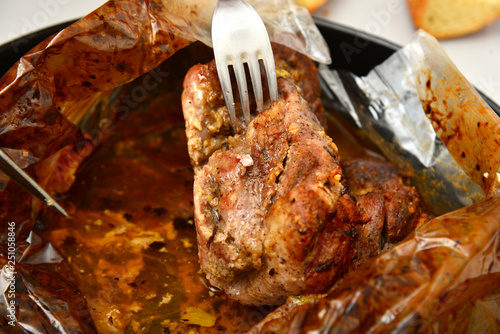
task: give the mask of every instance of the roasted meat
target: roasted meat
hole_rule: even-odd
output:
[[[414,188],[408,185],[409,176],[391,163],[377,159],[363,159],[342,160],[341,165],[344,173],[346,186],[351,196],[356,202],[356,207],[362,223],[356,226],[356,236],[355,247],[358,251],[354,266],[373,256],[389,249],[396,243],[405,237],[418,226],[430,218],[424,211],[420,197]]]
[[[214,65],[197,65],[190,70],[184,81],[183,105],[190,158],[195,170],[194,193],[195,218],[200,264],[210,283],[223,290],[232,298],[246,304],[280,304],[290,295],[326,292],[332,284],[367,258],[382,251],[413,229],[417,220],[421,218],[418,197],[412,188],[405,185],[396,168],[385,162],[371,162],[353,161],[344,163],[345,175],[339,161],[337,147],[325,132],[311,105],[321,114],[322,108],[312,90],[318,83],[316,75],[305,76],[304,68],[315,66],[307,59],[299,66],[282,52],[274,52],[280,59],[276,62],[287,74],[278,79],[279,100],[254,118],[247,128],[237,134],[232,133]],[[396,214],[401,207],[410,214]],[[309,102],[301,96],[302,92],[307,92]]]
[[[447,333],[499,333],[499,315],[500,275],[499,270],[500,246],[500,198],[493,198],[487,201],[475,204],[433,219],[384,254],[364,263],[361,267],[347,276],[325,296],[309,296],[298,298],[289,298],[286,303],[268,315],[266,319],[253,328],[249,333]]]
[[[307,280],[308,272],[320,272],[330,277],[321,280],[325,282],[340,276],[350,261],[352,249],[349,241],[354,230],[351,221],[332,223],[335,209],[343,188],[341,181],[342,175],[337,156],[337,147],[325,134],[317,119],[292,83],[285,79],[278,81],[280,100],[253,120],[244,134],[228,137],[225,146],[211,155],[207,163],[196,172],[194,186],[195,212],[200,262],[211,284],[223,289],[231,297],[245,304],[275,304],[283,302],[286,296],[308,291],[307,286],[313,287]],[[318,251],[323,243],[331,245],[328,253],[333,253],[336,263],[333,267],[331,256],[323,256]],[[315,286],[320,291],[327,286]]]
[[[194,170],[206,163],[211,154],[224,145],[233,131],[232,129],[217,75],[215,61],[205,65],[201,64],[195,66],[188,72],[184,81],[183,106],[183,111],[186,122],[186,133],[188,140],[188,150]],[[306,100],[319,121],[323,123],[324,115],[324,109],[321,103],[320,89],[316,68],[312,61],[305,56],[281,45],[273,44],[273,49],[278,76],[292,80],[301,94]],[[239,101],[238,90],[234,88],[236,108],[239,108]],[[237,119],[237,129],[240,133],[245,130],[241,124],[241,120]],[[254,101],[252,96],[253,88],[249,84],[250,101]],[[264,97],[269,95],[264,84]],[[261,75],[266,76],[263,70]]]

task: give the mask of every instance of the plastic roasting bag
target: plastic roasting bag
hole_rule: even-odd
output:
[[[210,16],[209,4],[195,3],[196,11],[186,2],[141,2],[111,1],[51,39],[47,40],[26,56],[1,80],[0,103],[3,109],[0,138],[0,147],[10,148],[12,155],[54,195],[66,192],[75,180],[75,172],[91,151],[113,133],[113,120],[125,118],[136,103],[129,99],[136,87],[148,85],[151,79],[164,82],[170,77],[158,64],[196,39],[208,37],[207,20]],[[53,246],[39,238],[33,231],[35,223],[42,229],[47,227],[37,219],[42,208],[39,203],[7,180],[0,195],[2,231],[7,231],[8,222],[16,222],[16,266],[14,271],[7,267],[9,258],[8,233],[2,234],[3,293],[2,326],[9,326],[9,293],[14,272],[14,285],[18,300],[16,324],[17,332],[62,332],[66,331],[87,332],[97,331],[89,304],[100,301],[92,296],[83,296],[79,288],[83,284],[92,285],[93,281],[100,281],[102,277],[86,277],[84,273],[71,272],[66,262]],[[94,246],[106,255],[120,244],[128,245],[132,252],[126,260],[130,270],[142,267],[146,258],[137,255],[142,248],[140,241],[151,245],[145,251],[162,247],[174,251],[180,239],[168,236],[169,230],[158,230],[154,227],[137,231],[139,222],[127,223],[130,216],[105,211],[103,215],[123,225],[111,227],[108,240]],[[314,55],[313,50],[321,50],[321,42],[313,27],[296,25],[310,22],[310,17],[296,17],[300,10],[289,11],[290,1],[270,1],[268,12],[276,18],[270,22],[278,27],[284,23],[290,23],[283,33],[275,33],[272,37]],[[142,318],[140,323],[121,318],[116,308],[107,313],[106,324],[98,323],[100,329],[126,328],[137,331],[150,323],[152,318]],[[240,328],[268,313],[271,309],[252,309],[244,316],[232,316],[234,321],[241,321]],[[67,229],[59,229],[53,233],[74,233],[73,237],[66,237],[63,242],[85,242],[85,235],[76,234],[78,226],[67,225]],[[165,214],[161,207],[145,208],[143,215],[161,216]],[[496,292],[488,289],[489,298],[478,301],[479,307],[490,307]],[[97,291],[103,304],[111,294],[122,292],[114,291]],[[139,239],[127,240],[128,234],[119,228],[134,230]],[[290,40],[293,35],[287,31],[306,31],[302,38]],[[130,303],[131,314],[140,309],[140,304]],[[133,290],[135,282],[117,282]],[[196,314],[212,320],[203,309]],[[124,141],[117,149],[128,152]],[[168,302],[169,296],[164,294],[165,300],[159,297],[159,303]],[[389,312],[384,321],[390,323],[393,318]],[[44,214],[51,219],[54,215],[44,209]],[[259,9],[256,1],[255,5],[264,17],[267,10]],[[329,61],[324,53],[323,58],[316,56],[317,60]],[[184,246],[189,248],[189,239],[183,239]],[[93,224],[99,227],[102,222],[98,218]],[[122,87],[136,78],[140,81]],[[94,266],[113,270],[99,263]],[[481,218],[479,210],[471,215]],[[162,321],[162,326],[169,328],[169,323]],[[474,308],[476,317],[483,314]],[[282,11],[272,11],[273,5]],[[83,135],[79,128],[86,130],[87,134]],[[498,250],[498,242],[491,248]],[[74,266],[77,259],[73,259],[70,266]],[[147,76],[138,77],[150,70]],[[137,131],[147,131],[139,126]]]
[[[144,104],[143,97],[152,98],[151,94],[174,80],[174,75],[157,66],[177,52],[198,39],[209,44],[209,29],[211,17],[216,1],[133,1],[117,0],[108,2],[71,26],[44,41],[19,60],[0,81],[0,146],[43,187],[53,196],[60,200],[72,185],[79,167],[98,147],[115,133],[117,121],[128,119],[130,113]],[[89,290],[97,293],[97,297],[82,294],[80,290],[84,274],[83,267],[77,275],[74,270],[76,259],[69,265],[70,257],[61,255],[52,244],[40,238],[34,230],[46,231],[47,221],[55,227],[60,219],[12,182],[0,172],[0,264],[2,268],[0,283],[3,293],[0,303],[0,326],[14,332],[91,332],[123,329],[130,325],[132,329],[142,328],[137,321],[132,323],[129,315],[123,316],[117,308],[110,309],[111,315],[97,315],[106,318],[106,323],[95,324],[97,314],[108,306],[100,307],[111,297],[101,291]],[[305,52],[319,61],[329,62],[329,54],[325,43],[306,10],[287,0],[255,1],[255,6],[264,18],[273,39]],[[156,231],[139,231],[128,224],[135,238],[129,246],[138,252],[129,259],[130,267],[142,268],[144,261],[140,252],[140,241],[152,244],[153,249],[168,239]],[[87,255],[99,250],[103,256],[110,249],[108,244],[95,244],[95,251],[86,249]],[[73,247],[78,230],[73,230],[74,236],[61,240]],[[141,305],[129,302],[128,308],[138,313]],[[164,210],[160,207],[151,209],[155,216],[163,215]],[[131,291],[134,281],[120,286]],[[167,304],[169,298],[167,293],[159,303]],[[142,320],[144,326],[150,326],[151,319]],[[113,219],[123,223],[123,218],[111,215]],[[89,299],[98,309],[89,307]],[[90,284],[95,281],[96,277],[84,282]],[[170,94],[167,90],[167,102],[171,102]],[[135,86],[134,80],[139,80],[141,85]],[[81,238],[81,242],[95,239]],[[53,233],[64,233],[56,229]],[[196,272],[192,276],[198,280]]]
[[[331,71],[325,66],[320,66],[320,74],[337,100],[338,110],[377,145],[384,155],[401,168],[412,173],[414,184],[434,212],[441,214],[484,200],[485,194],[490,195],[498,185],[499,154],[495,141],[498,118],[451,62],[437,42],[424,32],[419,32],[414,40],[383,63],[377,66],[364,77],[358,77],[346,71]],[[486,152],[492,156],[482,158],[484,165],[479,166],[477,154],[472,153]],[[480,143],[487,145],[485,149],[477,147]],[[486,174],[487,185],[482,178]]]
[[[366,262],[335,285],[326,296],[309,296],[292,298],[252,329],[250,333],[305,333],[330,332],[353,333],[367,332],[374,333],[437,333],[450,332],[457,333],[500,332],[500,199],[498,195],[500,152],[500,119],[458,71],[434,38],[420,31],[414,41],[395,54],[365,77],[357,78],[350,74],[334,72],[324,69],[323,76],[341,103],[344,114],[367,134],[391,158],[411,169],[426,167],[441,171],[434,181],[455,175],[458,167],[462,173],[457,183],[443,183],[455,191],[472,180],[487,199],[433,219],[422,226],[391,250]],[[448,189],[443,189],[441,193],[430,197],[444,201]],[[462,194],[472,196],[479,190],[464,188]],[[424,173],[420,182],[429,182]],[[374,91],[385,93],[375,95]]]

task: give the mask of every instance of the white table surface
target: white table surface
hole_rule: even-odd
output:
[[[315,16],[326,19],[370,33],[401,45],[408,43],[411,39],[415,29],[410,17],[405,0],[330,0],[325,5],[315,12]],[[457,66],[474,85],[493,100],[500,105],[500,19],[481,31],[471,35],[451,40],[442,41],[443,46]],[[56,24],[81,17],[103,4],[106,0],[20,0],[16,1],[6,0],[0,0],[0,45],[31,32]]]

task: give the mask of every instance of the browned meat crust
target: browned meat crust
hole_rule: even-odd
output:
[[[216,151],[209,159],[208,163],[197,173],[194,186],[195,196],[195,215],[198,234],[200,263],[211,283],[222,289],[233,298],[247,304],[275,304],[283,302],[286,296],[306,292],[324,291],[333,279],[338,278],[349,264],[353,254],[350,241],[354,228],[350,220],[336,219],[336,204],[344,187],[340,182],[342,175],[337,156],[337,147],[325,133],[316,118],[290,82],[279,79],[280,101],[255,118],[244,135],[238,135],[228,140],[228,149]],[[309,284],[308,278],[314,279],[316,284]]]
[[[282,76],[278,82],[280,99],[255,118],[244,132],[232,136],[228,117],[213,64],[195,66],[189,72],[184,81],[183,105],[189,153],[195,170],[194,202],[200,264],[211,284],[223,290],[232,298],[246,304],[280,304],[290,295],[326,292],[334,282],[368,258],[388,248],[412,230],[421,218],[420,202],[414,189],[404,184],[404,178],[394,166],[386,162],[359,160],[344,162],[345,176],[338,159],[338,148],[325,133],[320,122],[299,92],[305,92],[317,110],[323,110],[310,88],[318,81],[302,72],[309,66],[295,67],[297,59],[295,55],[277,61],[289,75]],[[286,53],[277,51],[276,57],[286,57]],[[302,88],[293,83],[291,78],[301,82]]]
[[[204,65],[196,65],[188,71],[184,81],[183,110],[186,121],[186,133],[188,140],[188,151],[193,165],[195,169],[206,163],[210,155],[225,144],[228,136],[233,133],[220,86],[214,61]],[[278,77],[286,78],[295,83],[299,92],[306,100],[314,113],[321,123],[324,121],[324,109],[321,101],[320,88],[315,65],[309,58],[286,47],[278,44],[273,44],[273,48]],[[234,88],[236,108],[239,109],[239,98],[237,89]],[[245,130],[240,120],[237,120],[239,133]],[[253,88],[249,85],[250,102],[254,100],[252,96]],[[264,97],[268,96],[266,84],[264,86]],[[264,78],[265,72],[261,71]]]
[[[278,76],[284,77],[289,79],[296,84],[300,95],[307,101],[310,108],[322,125],[324,121],[324,108],[321,99],[321,93],[320,84],[317,75],[317,69],[313,62],[307,57],[286,47],[277,44],[273,44],[274,57]]]
[[[389,251],[378,257],[365,263],[341,282],[325,296],[307,296],[303,298],[289,298],[286,303],[271,313],[248,333],[434,333],[460,332],[459,326],[474,333],[478,323],[481,328],[498,328],[498,305],[496,301],[489,306],[484,306],[500,294],[500,274],[497,270],[500,247],[491,246],[500,244],[500,222],[498,213],[500,209],[500,197],[469,206],[431,220]],[[479,320],[470,315],[480,311]]]
[[[422,207],[423,205],[418,194],[414,188],[408,185],[409,175],[405,174],[394,165],[388,162],[375,159],[355,159],[341,162],[350,194],[355,198],[363,224],[357,226],[356,248],[359,252],[355,265],[356,265],[371,257],[389,249],[396,243],[405,237],[418,226],[430,218],[428,214],[424,213]]]

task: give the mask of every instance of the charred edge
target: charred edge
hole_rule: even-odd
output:
[[[217,231],[214,231],[214,232],[210,238],[209,238],[207,242],[206,247],[209,249],[214,240],[215,237],[217,233]]]
[[[353,196],[350,192],[349,194],[350,198],[355,202],[353,203],[357,203],[357,200],[355,196]]]
[[[381,251],[385,246],[388,239],[387,219],[387,217],[386,216],[384,219],[384,222],[381,234],[380,243],[379,247]]]
[[[327,146],[324,146],[324,148],[331,157],[332,155],[332,158],[336,159],[338,158],[336,154],[330,150],[331,149]]]
[[[280,183],[280,179],[283,173],[283,171],[281,171],[277,176],[275,180],[275,183],[278,184]]]
[[[345,230],[343,231],[344,233],[345,234],[352,238],[356,238],[357,234],[357,232],[353,230]]]
[[[214,222],[216,226],[219,225],[220,221],[220,216],[216,208],[211,208],[212,213],[212,217]]]
[[[357,203],[357,200],[355,196],[350,193],[348,189],[347,190],[346,192],[354,203]],[[345,193],[342,193],[343,196]]]
[[[314,267],[315,272],[319,272],[327,270],[330,268],[333,262],[333,260],[330,260],[326,262],[325,263],[315,267],[315,269]]]
[[[357,202],[355,197],[350,193],[350,188],[345,175],[346,175],[344,168],[341,168],[341,176],[340,183],[343,187],[341,190],[341,195],[343,196],[347,194],[351,197],[350,198],[354,201],[355,204]]]
[[[282,163],[283,169],[278,175],[275,180],[276,184],[279,184],[281,180],[281,176],[283,175],[284,170],[286,166],[287,160],[288,155],[287,154],[284,158]]]

